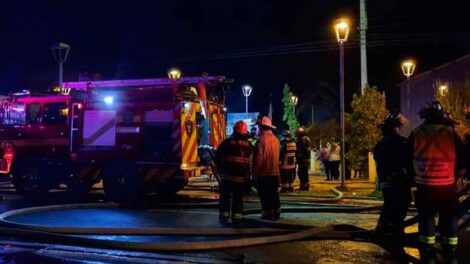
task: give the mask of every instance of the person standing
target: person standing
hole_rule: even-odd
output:
[[[296,141],[292,137],[291,131],[286,130],[283,134],[283,139],[281,140],[280,161],[281,185],[281,192],[294,192],[294,187],[293,185],[295,177],[295,171],[296,165],[295,161],[296,145]]]
[[[311,153],[311,142],[304,129],[300,127],[296,132],[296,142],[297,146],[296,153],[296,160],[298,167],[297,172],[300,182],[300,190],[309,191],[309,175],[308,173],[310,165]]]
[[[406,158],[407,154],[406,143],[406,139],[400,135],[400,129],[404,124],[406,119],[401,114],[397,113],[388,115],[379,126],[382,132],[383,137],[375,147],[373,151],[376,164],[379,181],[379,185],[383,194],[383,207],[375,231],[375,235],[379,237],[390,234],[399,238],[403,236],[404,232],[404,222],[411,200],[411,185],[412,181],[407,172],[409,168]]]
[[[232,224],[238,224],[242,221],[243,205],[243,195],[249,183],[250,165],[250,160],[253,150],[248,140],[249,136],[247,130],[247,125],[242,121],[237,121],[234,125],[233,133],[230,138],[225,139],[221,144],[216,152],[215,161],[218,174],[220,180],[219,189],[220,193],[219,200],[219,223],[227,225],[231,214]]]
[[[432,253],[436,239],[435,230],[435,213],[439,214],[439,229],[446,252],[454,252],[458,243],[458,230],[457,225],[459,204],[457,194],[457,177],[464,175],[463,145],[451,122],[444,117],[444,110],[438,100],[427,104],[419,112],[420,118],[425,121],[412,131],[408,140],[409,150],[413,164],[414,180],[417,188],[416,197],[416,206],[418,210],[420,250],[425,257]]]
[[[257,129],[256,127],[252,127],[250,131],[249,137],[248,141],[249,139],[250,144],[254,147],[256,143],[257,137]]]
[[[323,164],[324,172],[325,170],[326,179],[324,179],[328,181],[332,179],[329,166],[329,155],[328,146],[326,145],[327,146],[323,146],[322,151],[321,149],[320,157]],[[327,144],[329,144],[328,142]]]
[[[275,221],[279,219],[281,214],[279,192],[279,186],[280,168],[279,163],[280,145],[279,141],[273,133],[272,130],[276,128],[268,117],[264,116],[259,123],[260,133],[259,137],[256,143],[253,158],[253,163],[252,174],[256,184],[262,208],[261,214],[261,218],[265,220],[271,220]]]
[[[338,180],[339,178],[339,168],[341,161],[341,148],[338,143],[336,143],[334,139],[332,139],[329,151],[329,163],[331,176],[334,180]]]

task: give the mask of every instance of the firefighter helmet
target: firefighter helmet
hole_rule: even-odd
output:
[[[404,125],[406,121],[406,118],[402,115],[399,113],[392,113],[394,114],[389,114],[382,122],[379,126],[382,131],[388,130],[391,129],[398,127],[400,127]]]
[[[237,121],[234,125],[233,130],[239,134],[246,134],[248,133],[248,129],[246,123],[244,121],[240,120],[241,121]]]
[[[444,109],[439,101],[435,101],[431,102],[428,102],[418,113],[420,118],[428,120],[431,119],[443,118],[445,113]]]
[[[272,121],[269,117],[265,116],[263,116],[258,124],[261,128],[262,127],[270,129],[276,129],[276,127],[272,125]]]
[[[305,135],[305,131],[303,127],[299,127],[298,129],[297,127],[296,134],[297,137]]]

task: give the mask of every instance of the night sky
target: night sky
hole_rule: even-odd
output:
[[[76,81],[80,72],[100,73],[103,79],[164,77],[169,66],[178,66],[186,76],[206,72],[212,75],[224,75],[235,80],[229,93],[229,111],[244,111],[244,102],[240,87],[244,83],[250,83],[254,89],[250,101],[250,110],[267,112],[269,92],[273,94],[276,120],[280,118],[280,98],[283,85],[287,82],[296,94],[301,94],[310,89],[319,89],[318,82],[338,90],[338,51],[331,24],[337,17],[348,15],[354,24],[346,52],[346,103],[350,101],[353,93],[359,91],[360,73],[358,39],[359,1],[320,0],[314,1],[268,1],[246,0],[228,1],[212,0],[132,1],[10,1],[2,4],[0,19],[0,89],[2,93],[22,89],[45,90],[57,81],[57,68],[49,48],[51,44],[60,41],[71,45],[71,52],[64,69],[64,81]],[[425,71],[470,52],[470,25],[465,1],[369,1],[367,8],[369,21],[368,42],[369,83],[386,91],[389,108],[398,108],[398,90],[396,86],[403,78],[399,66],[400,60],[407,56],[414,56],[418,62],[417,73]]]

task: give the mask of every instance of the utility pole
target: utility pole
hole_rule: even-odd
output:
[[[313,127],[314,123],[314,105],[312,101],[311,110],[311,124]]]
[[[360,0],[360,29],[359,27],[360,35],[360,44],[361,66],[361,92],[362,96],[364,94],[364,90],[368,83],[367,68],[367,64],[366,43],[366,37],[367,23],[366,4],[366,0]]]

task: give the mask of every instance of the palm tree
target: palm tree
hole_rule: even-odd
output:
[[[336,117],[339,111],[338,96],[338,91],[330,86],[327,82],[323,81],[317,81],[309,85],[309,86],[300,97],[300,103],[297,109],[298,109],[299,115],[302,119],[303,123],[312,123],[312,121],[317,114],[313,113],[316,112],[323,108],[325,117]]]

